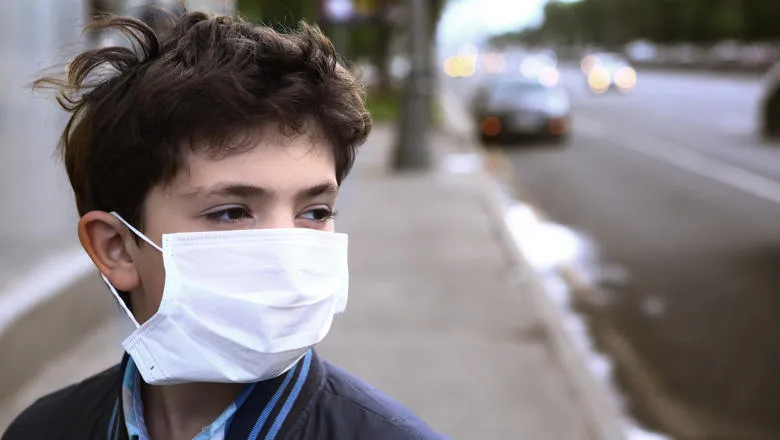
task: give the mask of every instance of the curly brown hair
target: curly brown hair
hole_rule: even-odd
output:
[[[140,21],[123,17],[105,17],[89,27],[93,30],[121,31],[130,45],[89,50],[78,55],[69,65],[64,77],[50,77],[37,80],[36,87],[56,87],[59,104],[72,115],[60,139],[60,149],[80,213],[97,210],[118,212],[129,221],[142,228],[144,202],[150,190],[157,185],[169,183],[183,165],[186,154],[194,152],[219,158],[247,150],[253,143],[244,141],[247,133],[262,133],[271,126],[286,136],[319,136],[331,146],[339,183],[348,174],[354,162],[357,147],[366,140],[372,123],[365,106],[363,87],[341,64],[332,44],[317,27],[301,23],[298,28],[283,32],[250,23],[237,16],[211,16],[196,11],[170,18],[167,32],[156,31]]]

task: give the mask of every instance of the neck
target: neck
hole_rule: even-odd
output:
[[[187,383],[187,384],[156,386],[143,384],[142,393],[144,408],[144,416],[149,434],[152,439],[191,439],[195,437],[207,426],[211,423],[237,398],[246,385],[242,384],[202,383]]]

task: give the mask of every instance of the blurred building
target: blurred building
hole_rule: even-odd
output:
[[[82,29],[96,11],[130,15],[144,4],[152,4],[168,9],[184,4],[187,8],[221,14],[233,12],[235,2],[231,0],[188,0],[181,2],[174,0],[3,0],[0,6],[0,83],[0,188],[0,266],[0,285],[22,266],[30,264],[50,251],[76,244],[75,224],[77,218],[69,184],[56,156],[57,141],[66,121],[66,115],[58,109],[51,96],[37,96],[31,92],[30,84],[48,68],[59,65],[60,70],[68,58],[96,42],[94,34],[82,38]]]
[[[70,190],[61,167],[55,160],[55,146],[65,120],[51,100],[36,99],[30,89],[30,83],[47,67],[63,62],[67,56],[80,50],[79,37],[85,18],[85,6],[82,0],[4,0],[0,9],[0,82],[0,189],[0,250],[0,262],[13,270],[22,262],[37,258],[38,250],[60,247],[63,243],[75,241],[75,211]]]

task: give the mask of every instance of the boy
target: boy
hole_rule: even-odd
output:
[[[176,19],[164,40],[143,23],[127,18],[112,18],[98,27],[118,29],[130,38],[133,48],[106,48],[82,53],[70,64],[67,80],[42,80],[60,87],[62,106],[73,114],[61,138],[62,153],[81,217],[78,232],[81,242],[114,295],[138,328],[122,343],[127,353],[119,366],[39,400],[13,423],[2,439],[148,439],[157,440],[204,439],[442,439],[409,411],[359,380],[320,359],[312,348],[326,336],[334,315],[345,309],[348,283],[346,235],[333,232],[334,206],[338,190],[371,126],[359,84],[340,66],[332,45],[317,29],[304,25],[288,35],[232,17],[210,17],[201,13],[187,13]]]

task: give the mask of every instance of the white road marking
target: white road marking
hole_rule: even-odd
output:
[[[650,140],[637,136],[632,136],[628,141],[629,135],[620,136],[620,140],[616,145],[709,179],[771,202],[780,204],[780,182],[759,175],[739,167],[694,152],[689,149],[668,142],[655,139]],[[604,124],[592,119],[578,117],[573,128],[573,133],[582,133],[587,136],[601,138],[614,137],[615,131],[607,128]]]

